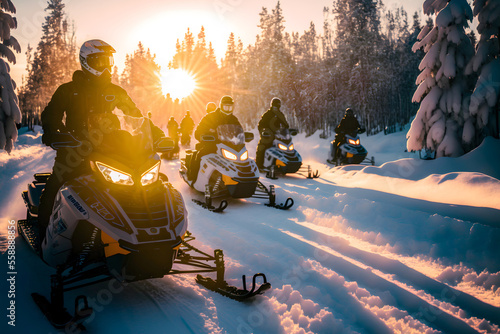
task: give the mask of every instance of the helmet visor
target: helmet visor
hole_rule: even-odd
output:
[[[227,114],[232,113],[233,109],[233,104],[224,104],[221,106],[221,110]]]
[[[112,55],[113,54],[100,53],[98,54],[92,54],[87,57],[87,62],[89,66],[90,67],[100,72],[104,71],[106,69],[112,70],[111,69],[114,64],[114,59]]]

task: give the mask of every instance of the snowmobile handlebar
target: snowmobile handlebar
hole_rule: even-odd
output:
[[[216,141],[216,137],[213,135],[202,135],[201,137],[201,141],[204,142],[214,142]]]
[[[70,133],[63,133],[55,132],[57,133],[45,134],[43,136],[43,142],[47,145],[51,147],[52,149],[57,150],[63,148],[78,148],[83,144]]]
[[[171,151],[175,148],[175,143],[173,139],[169,137],[161,137],[155,144],[155,151],[161,153],[163,153]]]

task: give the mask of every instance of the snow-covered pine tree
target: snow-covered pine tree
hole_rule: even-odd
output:
[[[25,118],[36,118],[38,121],[41,112],[45,107],[58,86],[71,80],[73,72],[78,69],[78,65],[74,27],[70,27],[65,16],[64,11],[65,4],[60,0],[49,0],[46,10],[49,14],[42,25],[42,36],[35,51],[31,54],[32,49],[28,46],[27,59],[27,65],[28,75],[19,92],[20,107]]]
[[[413,97],[413,101],[420,102],[420,107],[407,135],[407,147],[409,151],[417,151],[426,148],[436,152],[436,157],[449,156],[461,156],[465,151],[462,142],[462,135],[464,124],[468,117],[468,111],[470,95],[470,84],[464,70],[474,53],[472,44],[464,29],[472,19],[472,11],[466,0],[426,0],[423,5],[425,14],[430,15],[437,13],[434,28],[424,27],[418,37],[419,41],[413,47],[414,51],[422,48],[426,54],[419,66],[421,73],[417,79],[418,87]]]
[[[473,148],[479,145],[486,135],[492,135],[499,139],[500,132],[499,107],[500,101],[500,0],[475,0],[473,3],[473,10],[474,14],[478,19],[478,25],[477,30],[480,36],[476,49],[476,53],[472,60],[467,67],[467,73],[477,73],[479,76],[470,103],[470,118],[466,121],[463,134],[463,140]]]
[[[10,153],[17,138],[17,130],[16,123],[21,123],[21,115],[18,98],[14,91],[16,87],[15,83],[10,76],[10,69],[9,64],[0,58],[0,94],[1,98],[0,107],[0,149]],[[0,4],[0,57],[6,58],[8,62],[16,63],[16,59],[13,50],[19,53],[21,49],[19,44],[15,37],[10,34],[11,29],[17,28],[17,21],[10,15],[16,13],[16,9],[11,0],[3,0]]]

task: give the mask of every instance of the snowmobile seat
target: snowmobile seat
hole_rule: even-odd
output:
[[[48,178],[50,177],[51,173],[36,173],[35,175],[34,173],[35,183],[46,183]]]
[[[28,197],[28,201],[30,206],[30,210],[33,214],[37,214],[38,212],[38,208],[42,192],[45,187],[45,183],[41,183],[39,182],[37,183],[32,183],[28,185],[28,189],[27,193]]]
[[[191,161],[193,157],[196,153],[198,151],[194,150],[187,150],[185,151],[186,155],[185,160],[185,165],[189,167],[190,169],[191,165]]]

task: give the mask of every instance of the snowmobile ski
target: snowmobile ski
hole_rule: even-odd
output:
[[[182,270],[173,269],[169,274],[197,273],[196,282],[208,289],[235,300],[242,301],[250,299],[252,297],[263,293],[272,287],[264,274],[258,273],[253,276],[251,289],[249,291],[247,288],[245,275],[243,275],[243,289],[231,286],[225,281],[225,267],[223,250],[217,249],[214,250],[214,255],[212,256],[204,252],[189,244],[189,242],[195,239],[190,232],[187,232],[176,259],[175,264],[192,267],[194,269]],[[216,280],[200,275],[200,273],[207,273],[210,272],[216,272]],[[258,288],[256,281],[258,277],[262,277],[263,282]],[[206,262],[214,262],[213,266]]]
[[[88,302],[85,296],[82,295],[77,297],[75,301],[75,315],[73,316],[69,314],[66,308],[59,308],[49,301],[43,296],[37,293],[32,293],[32,297],[34,301],[51,325],[58,329],[67,329],[71,331],[77,329],[84,332],[86,329],[83,322],[93,314],[93,309],[88,306]],[[79,306],[82,301],[83,307]]]
[[[319,178],[320,174],[318,170],[314,171],[312,170],[311,165],[307,165],[307,168],[304,166],[300,168],[298,173],[297,174],[304,176],[308,179],[312,179]],[[304,174],[305,173],[307,174]]]
[[[264,204],[267,205],[265,206],[276,208],[276,209],[287,210],[291,208],[293,206],[294,202],[292,198],[287,198],[287,200],[282,204],[276,204],[276,195],[274,185],[270,185],[268,190],[264,184],[262,184],[259,180],[254,196],[251,197],[258,198],[265,198],[269,199],[269,203]]]
[[[243,285],[243,289],[239,289],[233,286],[228,285],[225,281],[221,283],[216,281],[211,278],[202,276],[198,274],[196,278],[196,282],[208,289],[235,300],[240,301],[248,300],[250,298],[263,293],[267,290],[271,288],[271,284],[267,280],[266,276],[262,273],[258,273],[253,276],[252,283],[252,288],[249,290],[247,290],[246,285],[246,278],[244,274],[242,277]],[[256,277],[263,277],[263,283],[256,289]]]
[[[222,200],[219,205],[219,207],[216,207],[210,204],[210,205],[205,202],[199,200],[193,199],[192,200],[193,202],[208,210],[212,212],[219,213],[223,212],[227,207],[228,206],[228,202],[226,200]]]

